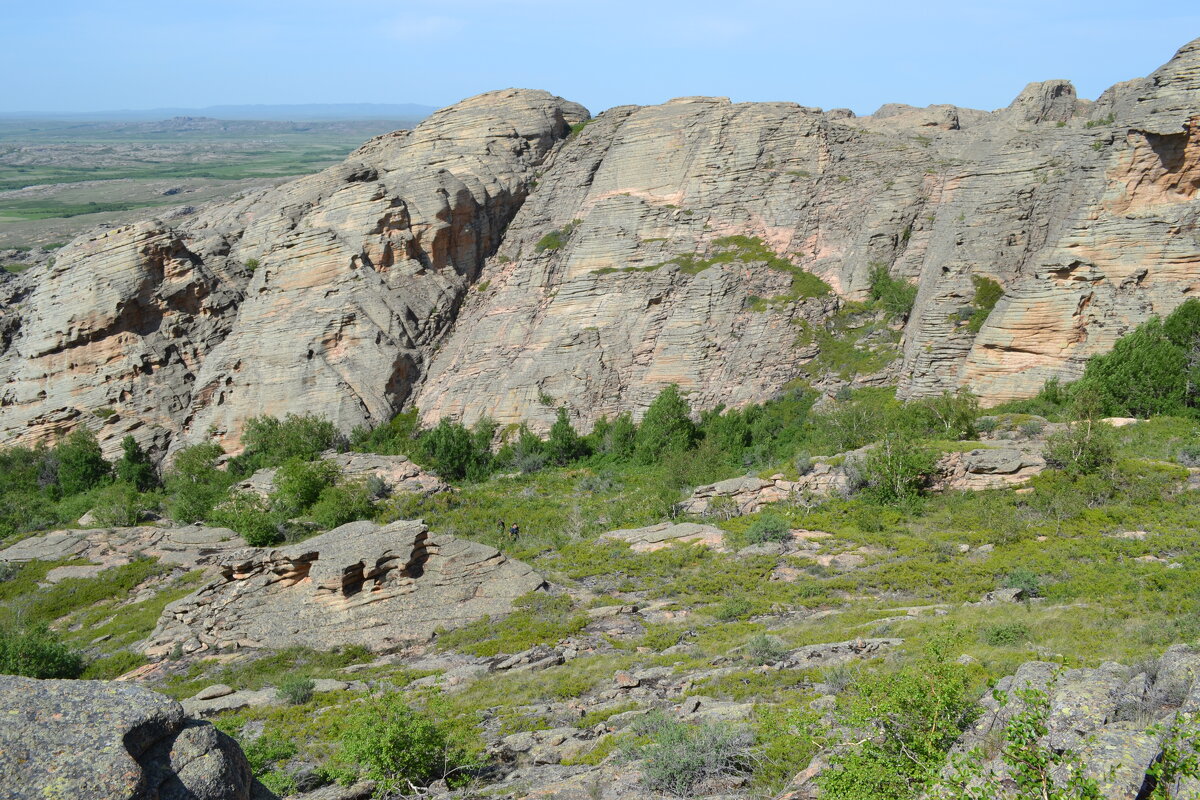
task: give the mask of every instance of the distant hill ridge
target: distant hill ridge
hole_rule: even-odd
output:
[[[165,108],[130,110],[114,110],[87,112],[56,112],[8,111],[0,112],[0,118],[16,119],[142,121],[160,120],[175,117],[204,117],[229,120],[304,121],[363,119],[397,119],[424,118],[434,111],[436,107],[410,103],[392,104],[368,103],[338,103],[334,104],[282,104],[222,105],[197,108]]]

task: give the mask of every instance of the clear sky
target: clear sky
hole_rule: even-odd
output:
[[[1093,98],[1112,83],[1148,74],[1200,31],[1200,1],[1162,0],[1152,3],[1062,0],[958,0],[954,2],[726,0],[441,0],[0,0],[0,111],[81,111],[266,103],[412,102],[440,106],[483,91],[511,86],[546,89],[588,106],[594,113],[614,105],[655,103],[683,95],[724,95],[738,101],[776,100],[869,113],[884,102],[947,103],[989,109],[1005,105],[1031,80],[1071,78],[1082,96]]]

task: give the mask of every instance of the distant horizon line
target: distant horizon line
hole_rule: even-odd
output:
[[[133,109],[111,109],[91,111],[78,111],[64,110],[54,111],[20,110],[12,111],[0,110],[0,119],[125,121],[130,119],[153,120],[182,116],[196,116],[240,120],[300,121],[282,116],[282,114],[314,114],[303,121],[312,121],[318,119],[365,119],[389,119],[397,117],[427,116],[442,107],[416,103],[279,103],[222,104],[203,106],[173,106]]]

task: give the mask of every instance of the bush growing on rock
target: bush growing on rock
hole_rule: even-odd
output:
[[[866,796],[902,800],[919,796],[937,778],[951,746],[979,713],[968,691],[967,668],[946,658],[951,639],[942,636],[930,642],[924,660],[893,673],[860,679],[851,690],[839,696],[834,716],[849,738],[830,755],[830,768],[816,779],[826,800],[860,800]]]
[[[340,474],[338,467],[331,462],[323,460],[307,461],[294,458],[287,460],[277,471],[275,481],[275,490],[272,495],[272,505],[278,508],[285,516],[294,516],[304,513],[317,502],[323,491],[335,484]]]
[[[267,547],[278,543],[281,539],[279,528],[285,517],[273,511],[269,503],[254,492],[238,492],[211,511],[207,518],[215,524],[229,528],[240,534],[249,545],[256,547]]]

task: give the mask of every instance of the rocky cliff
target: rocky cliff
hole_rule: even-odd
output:
[[[946,106],[885,106],[869,118],[781,103],[734,104],[719,98],[684,98],[654,107],[614,107],[590,121],[584,108],[539,91],[487,93],[441,111],[413,130],[373,139],[339,167],[172,222],[154,221],[83,237],[64,248],[56,263],[0,282],[0,432],[10,441],[31,442],[86,423],[111,447],[127,432],[161,452],[215,432],[233,446],[248,416],[314,410],[345,428],[383,421],[411,401],[430,420],[446,416],[548,426],[559,403],[585,428],[600,414],[643,409],[664,385],[678,382],[698,408],[763,400],[799,377],[831,388],[841,380],[896,382],[903,396],[920,397],[966,385],[988,404],[1034,393],[1048,377],[1077,377],[1086,359],[1150,316],[1168,312],[1200,288],[1200,39],[1149,77],[1116,85],[1094,102],[1079,99],[1066,80],[1031,84],[1009,107],[990,113]],[[879,269],[919,287],[913,312],[864,334],[844,324]],[[852,340],[865,359],[837,376],[822,375],[818,329]],[[976,302],[974,277],[994,280],[1004,292],[990,314]]]

